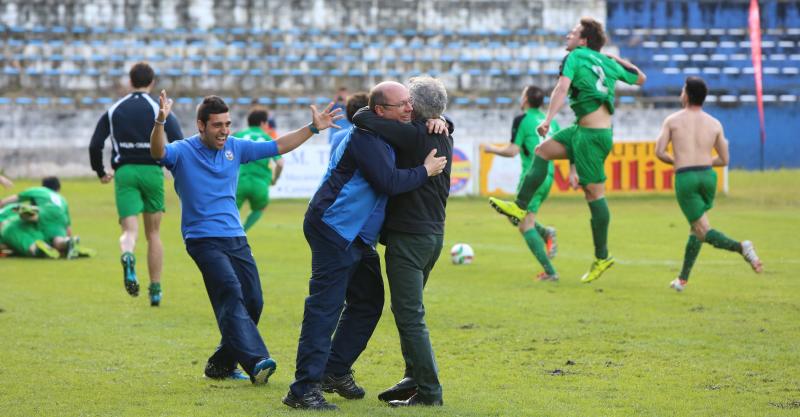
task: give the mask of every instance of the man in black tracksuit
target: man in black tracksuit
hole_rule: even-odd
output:
[[[446,91],[440,81],[429,77],[416,77],[408,81],[415,119],[410,124],[381,118],[367,108],[359,110],[353,118],[355,126],[374,131],[397,149],[397,168],[411,168],[419,165],[431,150],[437,149],[436,156],[447,156],[447,164],[441,175],[430,178],[422,187],[390,198],[387,206],[386,217],[381,234],[381,243],[386,244],[385,259],[391,295],[391,306],[400,335],[401,348],[406,366],[403,380],[380,394],[379,398],[393,406],[442,405],[442,390],[438,377],[438,371],[424,318],[423,289],[443,246],[446,201],[449,195],[453,145],[453,139],[447,132],[440,134],[430,133],[425,121],[441,118],[447,102]],[[444,131],[442,122],[438,128]],[[451,132],[452,124],[448,123]]]

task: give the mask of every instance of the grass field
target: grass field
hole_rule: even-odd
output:
[[[611,252],[619,262],[597,282],[587,285],[578,281],[592,257],[588,210],[581,198],[553,198],[542,208],[541,220],[558,227],[560,251],[555,263],[562,278],[560,283],[536,283],[532,278],[539,270],[519,234],[482,199],[454,199],[449,202],[445,253],[453,243],[468,242],[477,252],[473,266],[452,266],[444,253],[425,293],[428,321],[444,387],[445,408],[394,410],[377,401],[376,394],[403,376],[398,339],[388,304],[374,337],[355,367],[357,380],[368,390],[366,399],[352,402],[330,395],[345,415],[546,416],[767,416],[796,416],[800,410],[800,284],[796,271],[800,268],[800,202],[797,192],[798,170],[761,173],[731,172],[731,195],[719,198],[711,215],[712,225],[733,238],[754,240],[766,269],[757,277],[739,256],[704,246],[686,292],[679,294],[667,288],[679,269],[688,229],[672,196],[612,197]],[[0,259],[0,416],[100,415],[105,416],[257,416],[298,414],[279,403],[293,377],[295,353],[310,269],[309,252],[300,228],[306,201],[275,201],[248,237],[260,269],[266,304],[259,328],[279,366],[267,387],[203,379],[203,366],[219,336],[199,272],[184,250],[179,231],[179,206],[170,183],[162,235],[165,244],[164,299],[161,308],[151,308],[146,297],[130,298],[122,287],[112,186],[101,186],[95,179],[63,182],[63,192],[70,204],[74,228],[85,245],[99,250],[95,259],[71,261]],[[146,278],[144,237],[140,236],[137,252],[140,277]],[[20,180],[8,194],[35,184]]]

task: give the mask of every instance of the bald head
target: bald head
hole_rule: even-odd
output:
[[[402,94],[402,92],[407,92],[407,88],[401,83],[393,81],[386,81],[378,84],[371,89],[369,95],[369,106],[371,110],[375,111],[375,106],[385,104],[387,103],[387,95],[391,96],[397,94]]]
[[[400,83],[392,81],[386,81],[378,84],[371,89],[369,96],[369,108],[382,117],[407,123],[411,121],[413,108],[408,88]]]

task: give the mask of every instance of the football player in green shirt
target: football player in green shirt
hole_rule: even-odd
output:
[[[517,190],[522,186],[525,176],[533,161],[534,149],[545,139],[536,132],[537,127],[545,118],[545,114],[540,110],[545,94],[543,90],[535,86],[526,86],[520,97],[520,105],[524,113],[519,117],[515,118],[515,122],[512,128],[512,141],[503,147],[489,145],[484,148],[486,152],[505,157],[513,157],[519,155],[522,168]],[[553,180],[554,167],[552,162],[548,162],[548,170],[547,177],[542,185],[536,192],[527,207],[527,212],[524,218],[518,223],[518,227],[530,250],[542,266],[545,271],[537,275],[537,279],[543,281],[558,281],[558,276],[550,261],[557,253],[556,232],[554,228],[543,226],[535,220],[541,204],[547,199]],[[560,129],[554,120],[551,132],[555,133]]]
[[[546,137],[553,119],[569,95],[570,105],[577,119],[575,124],[562,130],[536,147],[534,161],[526,176],[514,202],[491,198],[490,202],[497,211],[518,223],[526,217],[526,209],[531,199],[547,178],[548,162],[554,159],[568,159],[576,172],[591,212],[591,226],[595,250],[595,261],[581,279],[582,283],[597,280],[614,262],[614,258],[608,255],[607,238],[610,213],[604,196],[605,184],[604,162],[612,147],[612,115],[614,111],[614,92],[617,79],[628,84],[642,85],[646,79],[645,74],[631,63],[618,57],[599,53],[606,41],[602,24],[591,18],[582,18],[566,37],[566,48],[569,52],[562,63],[559,79],[552,93],[546,117],[536,130],[541,135]]]
[[[269,186],[275,184],[281,174],[284,162],[279,155],[272,158],[267,158],[241,165],[240,169],[236,195],[236,205],[240,210],[245,201],[249,201],[251,211],[243,225],[245,231],[249,230],[261,217],[269,202]],[[254,109],[248,115],[248,128],[232,135],[236,137],[256,141],[269,141],[273,139],[267,132],[269,127],[268,122],[269,118],[268,112],[264,109]],[[273,159],[275,166],[274,175],[271,166]]]
[[[41,240],[65,252],[65,256],[70,259],[79,256],[92,256],[94,251],[80,247],[78,236],[72,236],[70,228],[71,222],[67,201],[59,194],[60,188],[60,180],[56,177],[47,177],[42,180],[42,186],[29,188],[15,195],[10,196],[0,201],[0,207],[8,207],[15,203],[28,204],[36,209],[36,220],[27,222],[34,225],[23,229],[35,228],[37,233],[41,233]]]

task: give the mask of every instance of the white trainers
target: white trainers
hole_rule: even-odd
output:
[[[557,254],[558,247],[557,240],[556,229],[553,227],[546,227],[547,237],[545,240],[547,252],[547,257],[552,260]]]
[[[746,240],[741,242],[742,251],[742,255],[746,261],[750,264],[753,270],[757,273],[761,273],[763,269],[762,263],[756,253],[754,247],[753,242]]]
[[[678,292],[682,292],[686,287],[688,284],[688,282],[680,280],[681,279],[677,278],[670,283],[670,287]]]

